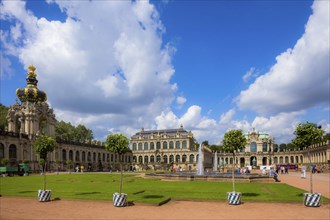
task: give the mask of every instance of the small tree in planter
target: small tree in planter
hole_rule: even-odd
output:
[[[58,176],[59,172],[59,165],[60,161],[58,160],[56,160],[54,161],[56,173]]]
[[[311,145],[321,142],[324,131],[319,127],[316,124],[307,122],[306,123],[298,125],[294,132],[295,138],[292,142],[295,146],[299,146],[301,150],[302,149],[306,149],[307,147],[308,153],[308,157],[310,164],[310,168],[312,167],[312,163],[310,155],[310,149]],[[320,206],[321,193],[314,193],[313,190],[313,185],[312,170],[310,170],[310,193],[305,193],[304,196],[304,202],[305,206],[314,207]]]
[[[0,160],[0,164],[5,167],[9,164],[9,159],[7,158],[3,158]],[[3,173],[2,175],[3,177],[7,177],[9,175],[7,173]]]
[[[28,168],[29,160],[23,160],[23,162],[25,165],[26,170],[25,168],[24,171],[24,176],[28,176],[29,174],[27,168]]]
[[[67,168],[69,172],[70,175],[71,173],[71,167],[72,161],[71,160],[67,160],[66,162]]]
[[[241,130],[231,130],[227,132],[226,132],[224,136],[223,143],[223,150],[227,152],[232,153],[233,157],[232,172],[232,181],[233,191],[227,193],[227,197],[228,201],[229,204],[236,205],[240,204],[241,200],[241,193],[237,192],[235,192],[235,178],[234,171],[236,163],[235,156],[235,152],[237,152],[243,148],[246,144],[246,139],[243,134]]]
[[[51,137],[44,135],[39,135],[41,136],[37,136],[37,137],[34,144],[33,145],[34,151],[38,154],[40,159],[39,163],[41,164],[42,168],[42,172],[44,177],[43,190],[38,189],[38,197],[40,202],[49,201],[51,196],[51,190],[46,190],[46,170],[47,158],[47,154],[55,149],[56,145],[56,144],[55,140]]]
[[[115,153],[119,155],[120,171],[120,184],[119,193],[115,192],[113,196],[114,206],[119,207],[126,206],[127,200],[127,194],[122,193],[122,177],[123,169],[122,165],[123,161],[123,155],[130,151],[129,146],[128,148],[129,141],[128,139],[125,135],[121,134],[112,134],[107,136],[107,138],[105,142],[105,148],[107,151]]]

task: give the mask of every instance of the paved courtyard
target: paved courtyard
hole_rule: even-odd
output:
[[[93,201],[61,200],[44,203],[38,202],[37,198],[20,198],[0,197],[0,219],[78,219],[160,219],[278,219],[323,219],[330,220],[330,204],[324,204],[320,207],[316,208],[305,207],[303,204],[291,203],[265,203],[247,202],[238,206],[232,206],[228,205],[224,202],[203,202],[181,201],[172,201],[160,207],[145,205],[139,205],[122,208],[114,208],[111,201]],[[320,192],[329,198],[329,190],[330,174],[322,174],[316,174],[313,176],[315,192]],[[304,189],[309,190],[309,179],[300,179],[300,173],[293,172],[288,175],[279,175],[282,182]]]

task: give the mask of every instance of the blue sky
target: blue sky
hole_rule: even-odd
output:
[[[270,134],[278,144],[290,141],[297,123],[309,121],[319,124],[329,133],[329,1],[323,1],[134,1],[47,1],[1,1],[1,103],[8,106],[14,103],[16,88],[26,87],[25,79],[28,65],[33,64],[37,67],[38,87],[48,93],[48,102],[54,109],[58,120],[64,120],[76,124],[82,123],[93,130],[96,139],[103,139],[108,133],[123,132],[129,136],[142,129],[156,129],[177,128],[182,124],[184,128],[193,132],[198,141],[208,140],[212,143],[219,143],[227,129],[242,129],[245,133],[253,128]]]

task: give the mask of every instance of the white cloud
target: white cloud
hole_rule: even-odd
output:
[[[276,58],[276,63],[265,75],[258,77],[254,83],[250,85],[248,89],[241,92],[237,99],[237,103],[240,109],[251,109],[259,113],[268,115],[274,113],[299,111],[316,105],[321,103],[325,103],[329,101],[329,50],[329,1],[315,1],[312,7],[314,12],[310,17],[306,25],[305,32],[292,49],[288,49]]]
[[[70,121],[82,121],[93,126],[98,121],[109,129],[116,126],[126,126],[131,128],[152,126],[155,118],[174,101],[177,85],[170,82],[175,70],[172,65],[172,60],[175,50],[171,45],[162,41],[162,34],[165,30],[161,22],[157,11],[154,6],[147,1],[49,1],[49,3],[58,4],[61,10],[66,13],[67,18],[64,22],[37,17],[25,8],[25,2],[17,1],[1,1],[1,18],[12,23],[12,27],[6,32],[1,33],[6,53],[17,56],[22,64],[26,67],[31,64],[36,65],[40,89],[45,90],[52,105],[56,107],[58,112],[66,112],[66,115],[56,115],[60,120],[65,117]],[[121,123],[116,121],[122,119]]]
[[[184,105],[186,103],[187,99],[186,98],[182,96],[178,96],[176,99],[176,102],[178,106],[178,108],[181,108],[183,104]]]
[[[251,67],[242,78],[243,82],[247,83],[251,77],[256,77],[258,76],[258,72],[257,72],[255,67]]]
[[[227,124],[231,122],[233,117],[235,114],[235,109],[231,109],[225,113],[221,115],[220,119],[220,123],[223,124]]]

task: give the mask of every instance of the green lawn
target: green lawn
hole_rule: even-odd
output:
[[[149,203],[158,204],[168,199],[193,200],[205,200],[226,201],[226,192],[231,191],[232,187],[232,183],[211,182],[201,181],[173,181],[169,182],[156,179],[146,179],[138,177],[134,175],[125,174],[123,178],[123,192],[128,193],[128,200],[134,202]],[[47,188],[52,190],[52,198],[71,199],[112,200],[112,194],[119,190],[119,174],[73,174],[47,175]],[[242,193],[242,200],[245,201],[302,202],[304,191],[285,184],[271,183],[236,183],[236,191]],[[33,175],[25,177],[12,177],[0,178],[0,194],[4,196],[18,196],[37,197],[37,190],[42,188],[43,181],[43,177],[39,175]],[[323,202],[329,202],[329,199],[323,198]]]

